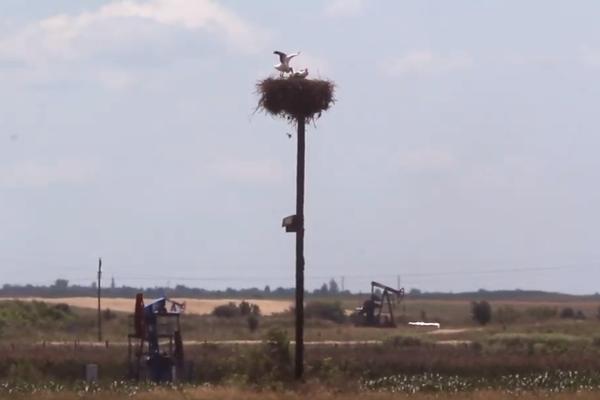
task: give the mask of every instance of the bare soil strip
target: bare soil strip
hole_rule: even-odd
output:
[[[184,342],[185,346],[215,345],[232,346],[260,345],[265,342],[261,340],[189,340]],[[327,340],[321,341],[305,341],[304,344],[308,346],[357,346],[380,345],[385,342],[381,340],[349,340],[345,341]],[[107,342],[87,341],[44,341],[35,343],[36,346],[65,347],[75,347],[79,348],[88,347],[107,347]],[[473,343],[468,340],[442,340],[434,342],[439,345],[456,346],[465,346]],[[108,344],[109,347],[120,347],[127,346],[129,342],[119,341],[110,341]],[[289,344],[296,344],[293,340]]]
[[[448,335],[462,333],[470,331],[478,330],[480,329],[474,328],[461,328],[459,329],[440,329],[427,332],[427,334],[434,335]]]
[[[238,303],[243,300],[237,299],[202,299],[178,298],[173,300],[186,303],[186,313],[203,315],[210,314],[215,307],[232,302]],[[93,297],[44,298],[32,297],[28,298],[5,298],[0,300],[42,301],[53,304],[64,303],[74,307],[97,309],[97,299]],[[262,315],[271,315],[287,311],[292,306],[292,302],[287,300],[246,299],[246,301],[259,305]],[[102,298],[102,308],[105,309],[109,308],[113,311],[126,312],[133,312],[135,303],[135,299],[121,298]]]

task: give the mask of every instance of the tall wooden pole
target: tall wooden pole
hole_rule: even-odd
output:
[[[295,309],[296,311],[296,322],[295,338],[296,342],[295,353],[295,377],[299,380],[303,378],[304,339],[303,335],[304,327],[304,267],[305,263],[304,258],[304,196],[305,164],[305,118],[297,118],[297,177],[296,182],[297,186],[296,209],[297,226],[296,235],[296,301]]]
[[[98,274],[97,276],[98,280],[97,285],[97,314],[98,336],[98,341],[101,342],[102,340],[102,330],[101,307],[101,290],[102,260],[103,259],[99,258],[98,267]]]

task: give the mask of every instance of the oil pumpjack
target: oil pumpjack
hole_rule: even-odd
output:
[[[136,296],[133,324],[134,332],[128,335],[128,352],[129,372],[131,377],[138,380],[146,378],[156,382],[170,381],[175,380],[178,373],[183,368],[184,356],[180,322],[180,315],[185,311],[185,303],[179,303],[164,297],[155,300],[148,304],[144,304],[143,294],[139,293]]]
[[[355,310],[353,317],[355,324],[360,326],[383,327],[395,327],[396,325],[394,318],[392,296],[395,296],[395,303],[399,303],[405,295],[404,288],[396,289],[374,281],[371,284],[371,297],[364,301],[363,305]]]

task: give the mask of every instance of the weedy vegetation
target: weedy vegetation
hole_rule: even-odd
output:
[[[395,329],[355,328],[347,318],[349,308],[356,303],[347,299],[325,297],[307,302],[307,341],[315,341],[306,348],[306,384],[298,385],[292,379],[291,327],[293,320],[290,312],[264,317],[251,302],[225,304],[210,315],[187,315],[182,318],[184,339],[193,341],[185,346],[186,370],[176,386],[156,386],[127,380],[126,352],[123,343],[130,326],[130,315],[106,310],[102,313],[108,345],[91,343],[95,335],[95,313],[64,304],[50,305],[42,302],[0,301],[0,398],[28,398],[34,392],[39,399],[86,398],[213,398],[298,398],[311,390],[314,399],[354,398],[441,398],[481,398],[491,399],[518,396],[522,398],[592,398],[600,392],[600,346],[599,321],[595,319],[561,318],[560,310],[570,307],[592,316],[598,306],[592,304],[560,305],[510,303],[490,304],[491,318],[484,326],[472,318],[472,302],[407,302],[407,307],[399,310],[398,320],[405,321],[424,315],[441,316],[442,330],[420,330],[401,325]],[[100,382],[86,386],[82,381],[86,363],[99,364]],[[227,340],[255,340],[250,344],[221,342]],[[363,339],[369,343],[348,344]],[[256,325],[251,327],[250,318],[256,318]]]

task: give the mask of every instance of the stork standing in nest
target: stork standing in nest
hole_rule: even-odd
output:
[[[275,54],[279,56],[280,63],[273,66],[276,70],[280,71],[280,77],[283,77],[285,73],[293,74],[294,72],[293,68],[289,64],[292,59],[300,54],[300,52],[288,54],[280,51],[274,51],[274,55]]]

